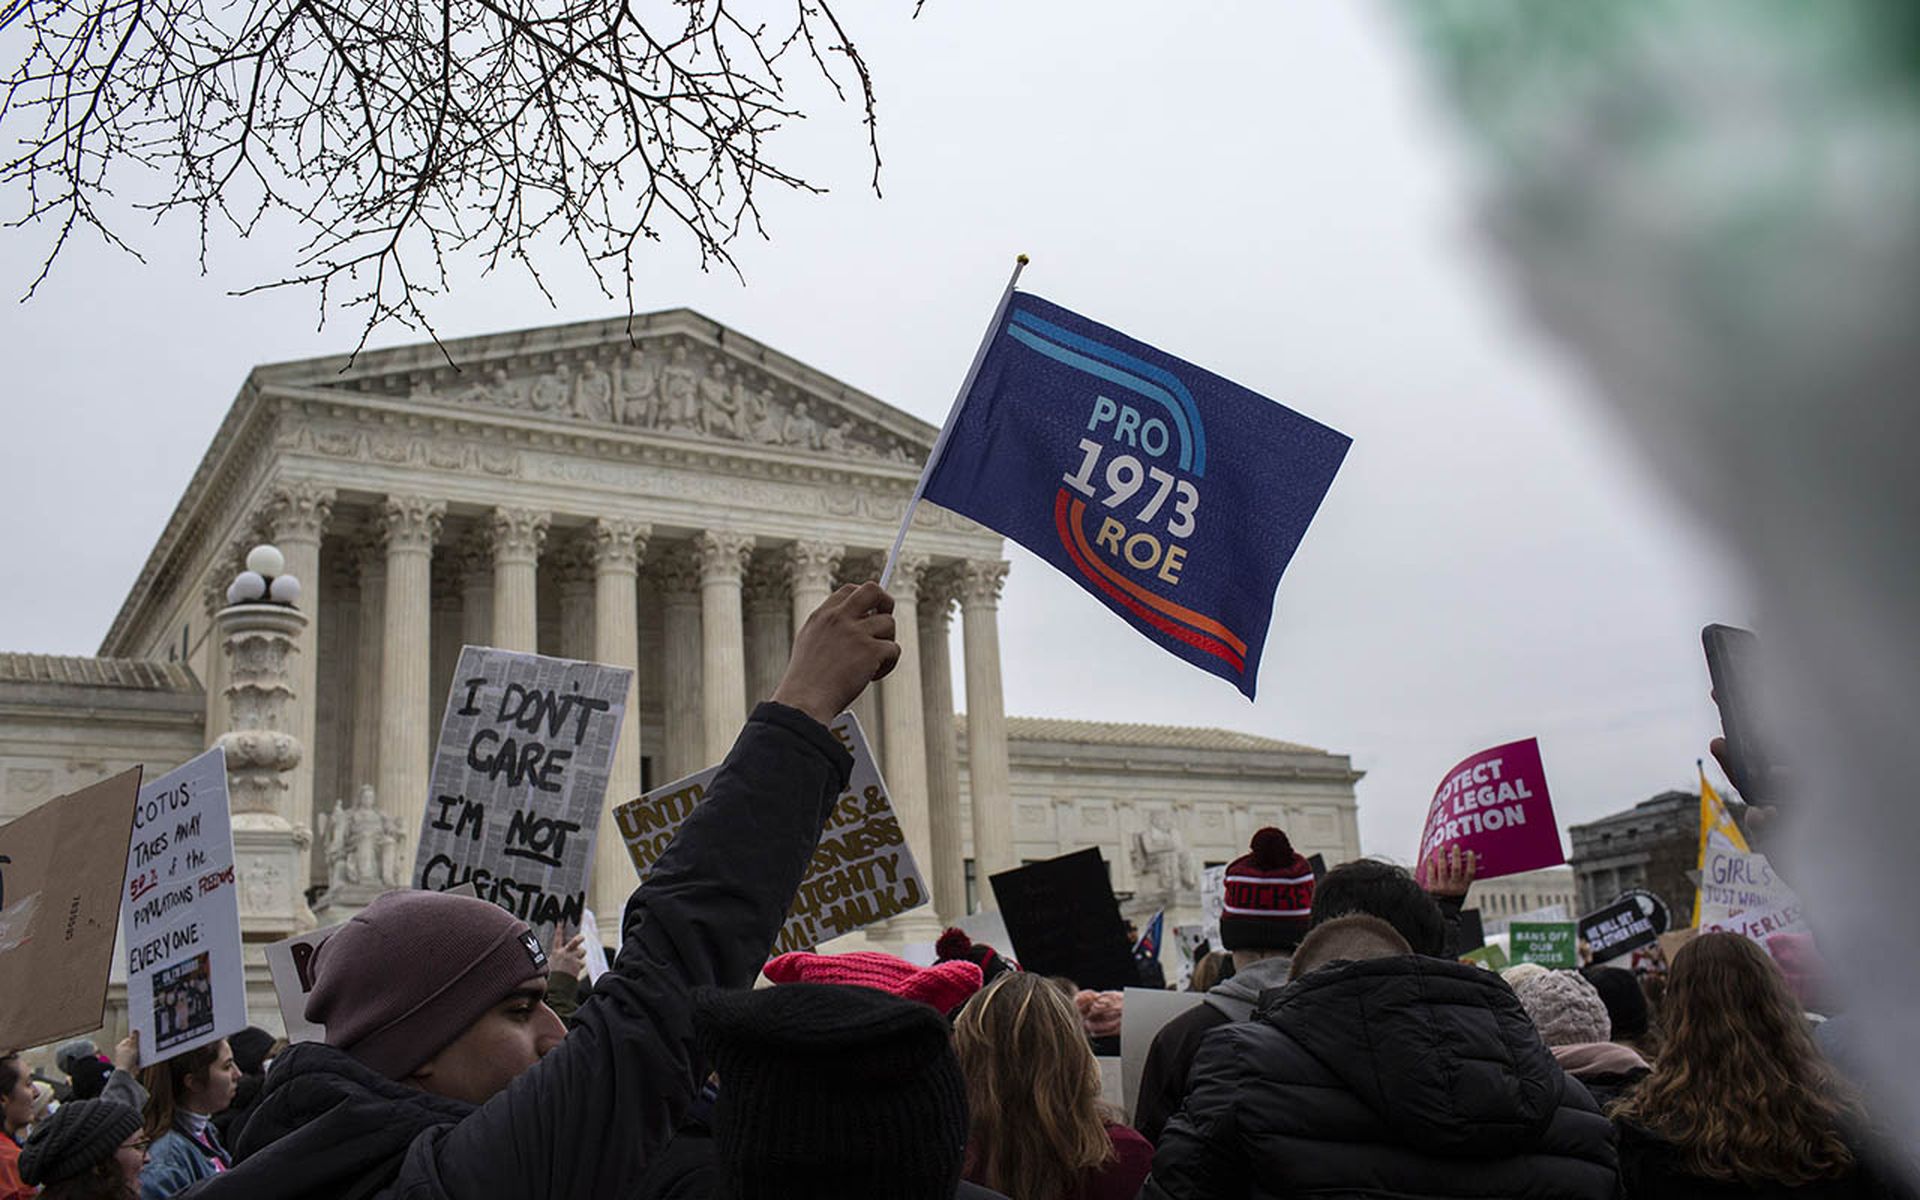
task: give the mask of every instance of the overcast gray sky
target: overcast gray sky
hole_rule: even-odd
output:
[[[833,189],[827,197],[764,197],[772,241],[738,244],[747,283],[699,272],[691,246],[671,239],[642,264],[641,309],[690,306],[937,424],[944,414],[1016,251],[1034,256],[1022,286],[1237,380],[1354,437],[1354,448],[1280,589],[1257,702],[1162,653],[1017,546],[1001,616],[1007,704],[1010,713],[1224,726],[1345,751],[1370,775],[1359,787],[1363,848],[1409,859],[1431,791],[1452,763],[1485,746],[1537,734],[1563,827],[1691,782],[1693,762],[1717,728],[1697,639],[1704,621],[1748,619],[1746,589],[1631,454],[1565,355],[1538,338],[1474,233],[1472,175],[1400,29],[1378,8],[1357,4],[1029,4],[1003,0],[930,0],[920,21],[904,0],[845,13],[877,76],[885,199],[868,192],[856,111],[816,100],[787,141],[791,166]],[[311,295],[228,297],[280,249],[216,241],[209,277],[194,262],[196,231],[184,223],[137,231],[149,263],[79,243],[32,302],[1,310],[9,461],[0,478],[0,649],[91,654],[251,365],[350,349],[359,327],[344,313],[319,332]],[[462,276],[434,316],[449,337],[618,314],[558,247],[548,276],[557,309],[522,275]],[[0,234],[0,281],[16,296],[33,273],[35,241]]]

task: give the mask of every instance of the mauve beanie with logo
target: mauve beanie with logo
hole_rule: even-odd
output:
[[[314,955],[315,984],[305,1007],[306,1019],[326,1026],[328,1042],[390,1079],[404,1080],[518,987],[548,974],[547,956],[528,926],[497,906],[474,898],[415,890],[396,890],[383,894],[324,941]]]
[[[694,1022],[699,1045],[720,1077],[713,1125],[719,1176],[715,1200],[775,1200],[883,1196],[893,1200],[951,1200],[960,1178],[968,1120],[965,1087],[946,1019],[931,1006],[862,987],[796,983],[754,991],[696,990]]]

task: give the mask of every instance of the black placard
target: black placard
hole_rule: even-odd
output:
[[[1650,917],[1633,897],[1626,897],[1581,918],[1578,924],[1578,935],[1587,945],[1591,961],[1601,963],[1657,941],[1659,933]]]
[[[1458,944],[1456,948],[1457,954],[1464,954],[1479,948],[1485,944],[1484,926],[1481,912],[1478,908],[1461,909],[1459,916]]]
[[[990,882],[1017,959],[1024,970],[1070,978],[1083,988],[1115,990],[1138,985],[1138,976],[1118,904],[1111,890],[1107,868],[1098,848],[1090,848],[990,876]]]

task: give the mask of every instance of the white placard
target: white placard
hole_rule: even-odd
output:
[[[774,954],[811,949],[823,942],[929,903],[929,893],[893,810],[877,764],[856,718],[848,711],[836,718],[829,728],[854,757],[848,786],[834,807],[776,943]],[[616,824],[643,881],[706,792],[720,768],[716,766],[660,788],[615,809]]]
[[[142,1065],[150,1065],[219,1040],[247,1026],[238,897],[224,751],[218,746],[142,786],[138,794],[121,915],[126,947],[129,1021],[140,1037]]]
[[[1155,1037],[1166,1024],[1205,1000],[1205,993],[1167,991],[1155,989],[1127,988],[1124,993],[1121,1038],[1121,1055],[1124,1110],[1128,1121],[1133,1120],[1146,1057]]]
[[[458,660],[434,756],[430,788],[411,879],[414,888],[441,892],[471,883],[480,899],[496,904],[540,930],[544,942],[559,924],[575,930],[583,923],[594,844],[632,676],[626,668],[467,645]]]
[[[584,914],[580,931],[585,937],[586,967],[589,982],[596,982],[611,969],[594,912],[589,908]]]
[[[287,1039],[291,1042],[311,1041],[322,1042],[326,1039],[324,1026],[310,1022],[305,1017],[306,1002],[314,983],[313,956],[320,944],[341,926],[336,924],[300,934],[266,946],[264,952],[275,989]]]

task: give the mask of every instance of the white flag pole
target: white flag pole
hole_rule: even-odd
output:
[[[990,346],[994,333],[998,329],[1022,271],[1029,260],[1027,255],[1020,254],[966,375],[928,457],[907,506],[878,582],[885,589],[894,571],[906,537],[931,474],[939,462],[965,400],[970,392]]]

